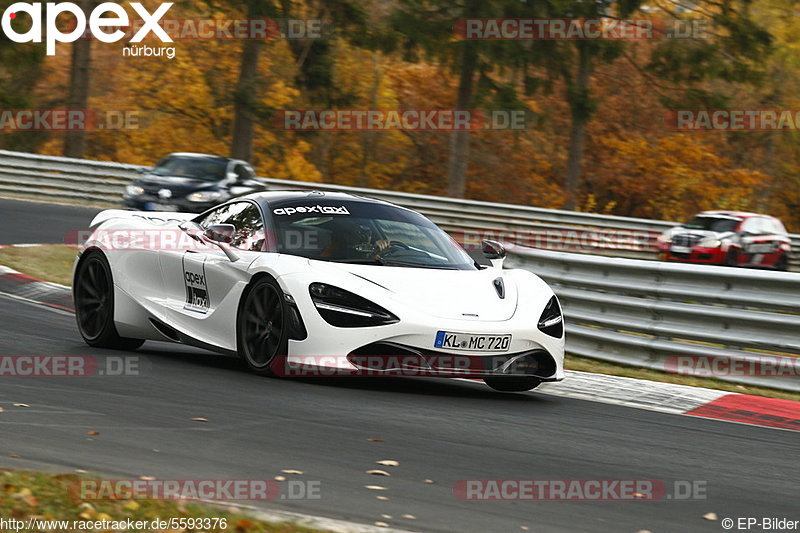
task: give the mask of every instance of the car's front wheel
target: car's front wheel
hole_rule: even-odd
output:
[[[252,371],[260,375],[273,376],[282,374],[277,368],[284,363],[288,347],[288,332],[284,294],[277,282],[272,277],[262,277],[251,284],[242,299],[237,320],[237,352]]]
[[[487,377],[483,379],[487,385],[495,390],[503,392],[522,392],[534,389],[541,383],[540,379],[533,377]]]
[[[73,283],[73,295],[78,329],[85,342],[91,346],[96,347],[126,350],[132,350],[141,346],[145,340],[122,337],[118,334],[114,322],[114,292],[113,279],[110,266],[105,256],[100,251],[89,251],[81,260],[76,271]]]

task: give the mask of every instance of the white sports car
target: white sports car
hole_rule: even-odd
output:
[[[490,386],[501,391],[528,391],[544,381],[563,380],[564,333],[561,309],[551,288],[529,271],[501,269],[505,252],[499,244],[484,240],[484,252],[493,266],[479,266],[452,238],[419,213],[382,201],[340,193],[272,191],[235,199],[198,215],[107,210],[95,217],[75,264],[73,290],[79,331],[90,346],[135,350],[146,340],[171,341],[240,356],[256,374],[284,376],[385,375],[482,378]]]

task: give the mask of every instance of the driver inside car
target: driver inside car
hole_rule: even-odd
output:
[[[344,259],[362,256],[366,253],[370,256],[377,256],[390,246],[390,241],[384,239],[373,241],[370,229],[348,220],[337,220],[332,223],[331,237],[328,244],[321,252],[319,257],[324,258]]]

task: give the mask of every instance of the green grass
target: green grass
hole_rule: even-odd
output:
[[[179,529],[171,531],[203,531],[207,533],[229,532],[242,533],[311,533],[318,531],[296,526],[290,523],[268,523],[250,517],[244,512],[233,511],[231,507],[220,508],[216,506],[176,501],[153,500],[103,501],[96,500],[88,501],[80,498],[79,481],[81,477],[75,474],[57,474],[27,471],[0,470],[0,518],[26,521],[31,516],[42,520],[95,521],[139,520],[151,523],[155,519],[168,520],[172,518],[202,519],[225,519],[225,526],[206,529]],[[168,531],[165,529],[147,529],[142,531]],[[222,524],[221,520],[216,522],[218,526]]]
[[[722,390],[742,394],[747,394],[798,401],[800,401],[800,393],[775,389],[737,384],[717,379],[703,378],[665,372],[574,356],[568,354],[565,360],[565,369],[613,375],[653,381],[672,383],[691,386]]]
[[[36,278],[71,286],[71,271],[77,252],[76,248],[63,245],[44,245],[35,247],[18,247],[0,248],[0,264]]]
[[[567,369],[629,377],[640,379],[716,389],[737,393],[755,395],[800,401],[800,393],[784,391],[762,387],[756,387],[736,384],[720,380],[680,375],[567,355],[566,362]],[[4,265],[34,277],[67,285],[71,285],[71,270],[76,254],[75,248],[62,245],[47,245],[39,247],[5,248],[0,249],[0,265]]]

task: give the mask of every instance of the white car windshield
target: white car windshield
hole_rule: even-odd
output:
[[[319,260],[346,263],[470,270],[477,269],[472,258],[446,233],[420,214],[398,207],[374,202],[296,199],[270,204],[270,208],[276,235],[276,247],[278,252]]]

